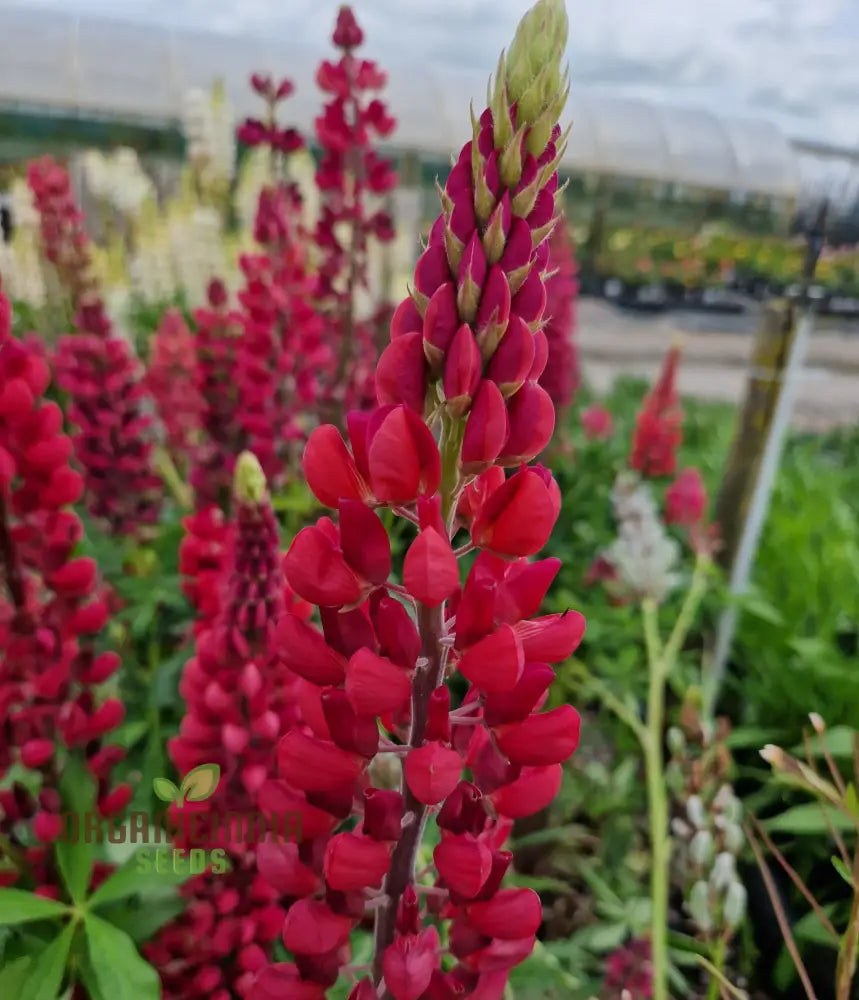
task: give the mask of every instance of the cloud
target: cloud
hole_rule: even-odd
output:
[[[575,85],[687,106],[699,104],[723,114],[769,116],[790,134],[851,146],[859,145],[859,66],[854,55],[859,45],[859,7],[854,0],[640,0],[568,0],[571,30],[570,58],[575,100]],[[492,71],[499,50],[508,40],[528,0],[367,0],[355,4],[373,55],[383,60],[408,58],[418,75],[422,58],[443,65]],[[282,38],[291,46],[304,39],[315,52],[324,50],[337,5],[316,0],[241,0],[124,0],[122,16],[160,23]],[[66,0],[67,9],[116,15],[118,5],[110,0]],[[45,4],[43,0],[23,0],[30,8]]]

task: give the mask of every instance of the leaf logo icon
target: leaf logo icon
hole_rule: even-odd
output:
[[[157,797],[163,801],[168,802],[174,801],[179,795],[179,790],[175,784],[169,779],[161,777],[156,777],[153,781],[153,788]]]
[[[153,790],[158,798],[166,802],[173,802],[180,807],[185,801],[192,802],[204,801],[213,795],[217,787],[220,777],[220,768],[218,764],[202,764],[190,771],[182,780],[181,787],[177,787],[171,780],[159,776],[153,780]]]
[[[186,775],[181,784],[180,793],[183,801],[195,802],[204,801],[213,795],[217,787],[220,776],[220,768],[218,764],[202,764],[195,768]]]

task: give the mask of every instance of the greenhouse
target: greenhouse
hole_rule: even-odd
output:
[[[15,159],[50,139],[83,144],[116,144],[132,134],[153,153],[176,151],[183,96],[192,87],[210,87],[217,72],[239,115],[256,112],[255,98],[247,84],[251,71],[286,71],[298,86],[288,108],[296,127],[311,133],[319,95],[313,81],[316,64],[326,51],[308,46],[290,49],[272,41],[174,30],[56,12],[49,19],[35,10],[15,5],[0,9],[0,36],[17,40],[5,53],[0,86],[0,159]],[[788,200],[798,196],[800,179],[799,158],[787,137],[767,121],[722,118],[700,110],[659,106],[642,101],[594,95],[576,87],[570,105],[574,125],[563,166],[568,174],[651,182],[688,189]],[[463,108],[481,101],[486,88],[486,72],[425,65],[418,81],[410,64],[384,60],[389,72],[388,98],[399,123],[393,140],[400,151],[418,153],[431,178],[461,142]]]

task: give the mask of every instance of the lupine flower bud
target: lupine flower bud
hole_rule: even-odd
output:
[[[723,915],[726,926],[732,930],[737,928],[743,920],[746,911],[747,895],[745,887],[738,881],[734,880],[729,885],[723,902]]]
[[[706,881],[700,880],[693,885],[688,900],[688,907],[690,915],[702,932],[707,933],[712,929],[713,921],[710,910],[709,886]]]
[[[562,409],[571,403],[580,381],[578,350],[574,339],[575,327],[575,304],[578,288],[571,235],[568,227],[563,221],[554,228],[549,241],[549,270],[555,272],[546,280],[545,335],[547,343],[547,361],[539,377],[540,384],[548,393],[557,409]]]

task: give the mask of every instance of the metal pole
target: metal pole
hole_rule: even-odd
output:
[[[766,442],[747,517],[742,530],[739,544],[730,575],[730,593],[733,598],[743,595],[747,589],[751,571],[765,521],[793,409],[797,388],[802,376],[807,347],[814,327],[814,312],[806,306],[799,319],[782,378],[782,389],[778,396],[768,438]],[[717,629],[716,642],[705,694],[707,708],[713,708],[723,680],[728,657],[738,623],[739,611],[737,604],[732,602],[722,614]]]

